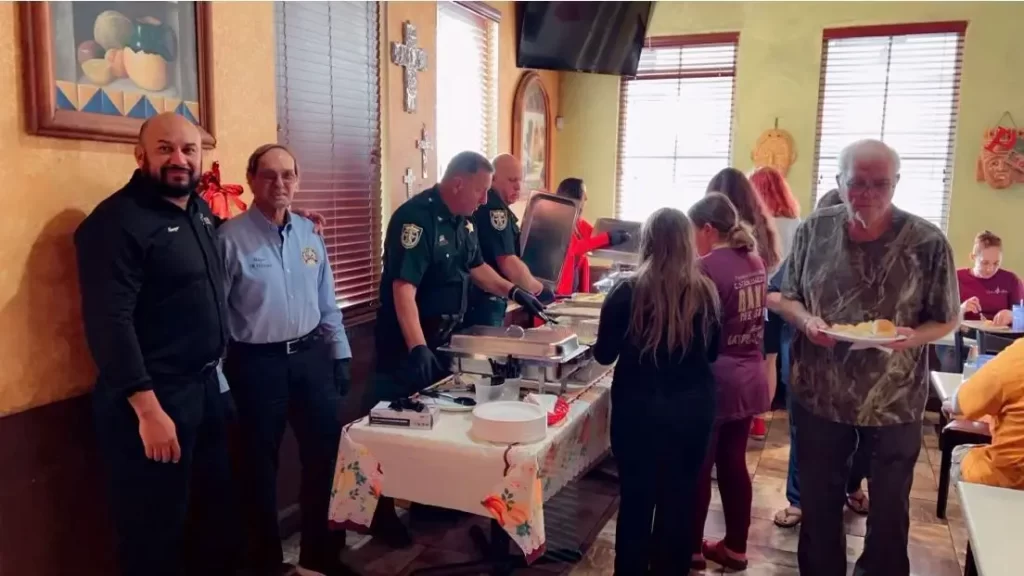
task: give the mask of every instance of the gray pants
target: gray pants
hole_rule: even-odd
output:
[[[976,444],[965,444],[954,447],[952,451],[950,477],[951,479],[950,484],[955,487],[962,479],[962,472],[961,465],[963,460],[970,450],[980,445]]]
[[[873,449],[870,460],[869,489],[871,501],[863,553],[857,561],[854,574],[860,576],[910,576],[909,559],[907,551],[909,532],[909,500],[915,464],[921,448],[921,422],[879,427],[861,427],[833,422],[814,415],[796,401],[792,405],[798,439],[797,444],[803,511],[798,550],[799,569],[802,576],[844,576],[846,572],[846,540],[843,517],[846,486],[858,433],[869,438]]]

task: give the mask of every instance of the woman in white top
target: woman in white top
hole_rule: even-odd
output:
[[[751,185],[763,204],[765,212],[773,221],[777,234],[781,263],[790,255],[796,230],[801,221],[799,204],[793,196],[784,177],[775,168],[765,167],[756,170],[749,178]],[[784,342],[784,321],[775,312],[769,312],[765,328],[764,341],[766,368],[768,374],[769,392],[773,399],[778,385],[780,371],[777,360],[784,347],[788,346],[788,342]],[[752,428],[752,436],[759,438],[764,435],[766,428],[763,417],[755,418]],[[783,354],[782,376],[788,375],[788,354]],[[779,269],[770,271],[769,276],[781,272],[781,265]]]

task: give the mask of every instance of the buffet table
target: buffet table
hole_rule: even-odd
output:
[[[608,453],[610,447],[609,432],[611,367],[597,371],[587,384],[569,390],[564,397],[569,403],[569,414],[560,424],[548,428],[546,439],[530,444],[499,445],[475,440],[469,435],[471,412],[444,412],[432,429],[422,430],[368,425],[368,418],[357,420],[345,428],[340,442],[330,509],[330,522],[337,527],[359,531],[367,531],[381,495],[465,512],[491,518],[523,552],[530,563],[545,551],[544,502]]]

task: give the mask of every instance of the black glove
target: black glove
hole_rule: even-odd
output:
[[[527,291],[522,289],[517,286],[513,286],[508,293],[508,298],[521,306],[529,313],[535,316],[539,316],[544,311],[545,307],[537,297]]]
[[[410,351],[406,360],[405,374],[406,384],[410,387],[409,394],[415,393],[433,384],[437,376],[442,372],[442,368],[438,360],[426,345],[417,345]]]
[[[555,294],[549,288],[545,286],[536,296],[537,298],[542,304],[547,305],[553,303],[555,300]]]
[[[344,396],[349,392],[351,382],[350,363],[350,359],[335,359],[333,372],[334,378],[334,383],[339,395]]]
[[[627,242],[631,239],[631,235],[627,232],[623,230],[613,230],[608,232],[610,246],[615,246],[623,244]]]

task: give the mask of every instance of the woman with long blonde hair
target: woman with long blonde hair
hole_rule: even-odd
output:
[[[664,208],[655,212],[643,225],[640,241],[640,264],[635,276],[616,285],[607,296],[601,311],[595,358],[604,365],[616,363],[612,386],[611,443],[619,469],[621,499],[616,528],[615,575],[656,574],[675,575],[688,573],[691,551],[679,550],[680,541],[690,545],[697,478],[704,459],[714,419],[715,394],[711,365],[717,355],[720,325],[716,287],[700,271],[692,225],[686,215],[677,209]]]
[[[730,200],[722,194],[710,193],[690,208],[689,215],[694,225],[702,270],[716,286],[721,304],[722,330],[717,358],[712,367],[716,391],[716,415],[707,455],[698,483],[697,510],[693,520],[694,549],[692,568],[701,570],[709,559],[732,570],[743,570],[747,567],[746,544],[750,522],[752,487],[746,464],[746,446],[752,418],[766,410],[769,402],[767,377],[763,363],[763,339],[767,284],[765,266],[758,254],[753,231],[740,217]],[[711,467],[715,465],[726,525],[726,538],[717,542],[703,542],[703,530],[711,497]]]

